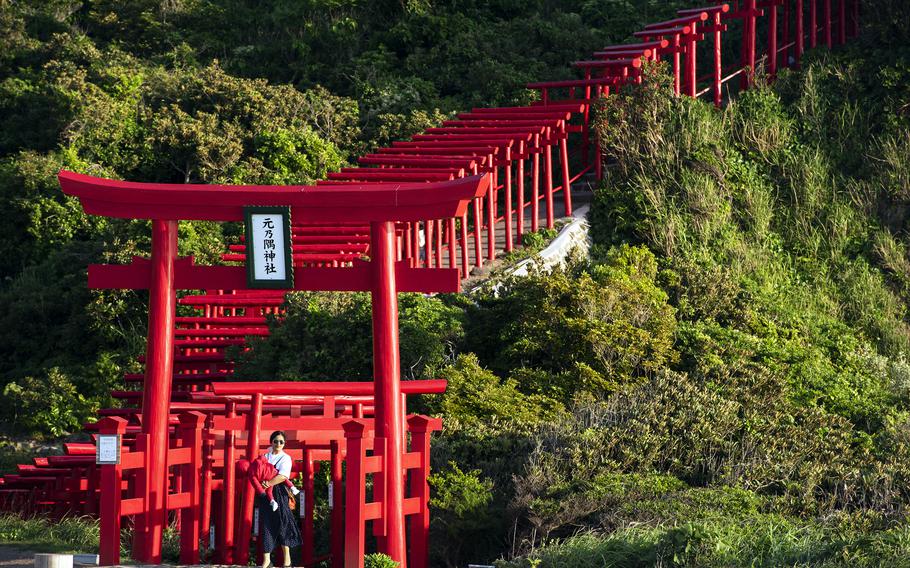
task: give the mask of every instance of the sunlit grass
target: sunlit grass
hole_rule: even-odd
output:
[[[97,520],[86,517],[67,517],[59,521],[54,522],[42,517],[25,518],[12,514],[2,514],[0,518],[0,544],[16,546],[41,551],[83,553],[95,553],[99,548],[99,525]]]

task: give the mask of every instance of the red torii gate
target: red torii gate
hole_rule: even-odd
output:
[[[87,214],[152,221],[152,260],[136,259],[126,266],[98,265],[89,266],[89,286],[95,288],[150,289],[145,379],[142,400],[142,433],[148,435],[146,472],[147,510],[137,519],[135,558],[144,562],[161,563],[161,538],[166,521],[168,422],[175,348],[176,289],[246,289],[245,266],[195,266],[191,259],[177,258],[177,228],[178,220],[243,221],[245,206],[289,206],[295,222],[353,222],[370,224],[370,262],[354,261],[350,267],[294,267],[294,289],[314,291],[370,291],[372,300],[375,417],[375,437],[385,439],[383,456],[387,537],[381,540],[383,551],[406,567],[406,552],[402,468],[404,414],[401,399],[397,293],[401,291],[442,292],[459,290],[458,268],[412,268],[407,261],[397,261],[395,222],[463,217],[470,202],[485,195],[492,181],[487,174],[434,183],[347,184],[340,186],[235,186],[188,184],[155,184],[118,181],[61,171],[58,178],[63,192],[78,198]]]

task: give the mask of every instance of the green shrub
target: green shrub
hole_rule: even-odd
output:
[[[261,159],[266,172],[260,178],[262,182],[275,185],[299,185],[312,183],[316,180],[324,178],[328,172],[340,170],[342,159],[337,148],[330,142],[322,139],[307,127],[298,130],[278,129],[258,134],[254,141],[257,158]]]
[[[895,358],[910,346],[910,330],[904,320],[905,303],[873,264],[886,261],[893,274],[901,274],[900,247],[882,238],[875,257],[868,258],[865,243],[872,236],[866,216],[877,212],[864,198],[837,190],[849,175],[863,172],[862,168],[835,170],[825,153],[849,150],[827,148],[830,132],[813,128],[827,128],[843,99],[843,88],[828,84],[828,69],[814,62],[806,72],[803,92],[796,89],[796,77],[788,77],[777,93],[764,85],[742,94],[722,112],[710,111],[707,104],[667,96],[669,85],[660,74],[603,102],[599,111],[604,126],[597,132],[611,162],[609,185],[597,191],[592,214],[592,235],[601,248],[626,238],[642,242],[658,253],[662,279],[682,321],[713,321],[735,334],[749,334],[759,347],[757,363],[788,375],[791,398],[803,405],[820,405],[871,432],[878,427],[882,407],[890,404],[887,380],[867,363],[874,352]],[[705,359],[685,333],[681,335],[684,370]],[[848,132],[856,144],[867,147],[873,131],[861,128]],[[825,88],[809,91],[818,73],[825,76]],[[822,99],[826,107],[806,101],[806,96]]]
[[[542,228],[537,231],[531,232],[527,232],[522,235],[522,247],[523,247],[532,251],[538,251],[544,248],[548,242],[552,240],[558,235],[556,229]]]
[[[432,491],[430,503],[432,512],[431,525],[434,537],[432,541],[434,555],[444,557],[448,563],[456,563],[466,555],[471,558],[473,554],[484,551],[502,521],[495,518],[496,508],[490,506],[494,500],[492,480],[483,477],[479,469],[462,471],[456,463],[449,463],[447,468],[431,475],[429,481]]]
[[[558,414],[562,407],[558,402],[541,395],[526,395],[517,389],[517,382],[513,379],[502,380],[489,371],[481,367],[475,354],[463,354],[458,356],[454,364],[441,370],[440,377],[448,381],[446,393],[437,397],[429,403],[431,410],[444,416],[446,421],[454,421],[463,426],[495,423],[527,426],[551,419]]]
[[[395,561],[390,557],[384,554],[376,553],[364,555],[364,568],[399,568],[399,563]]]
[[[449,463],[450,469],[441,473],[432,474],[429,481],[434,493],[430,504],[441,512],[445,512],[453,518],[463,522],[475,516],[484,514],[491,499],[492,482],[479,479],[480,470],[474,470],[463,473],[455,463]]]
[[[506,283],[497,293],[480,299],[478,308],[470,310],[466,326],[466,349],[473,351],[497,374],[516,378],[520,390],[568,402],[578,392],[604,394],[624,384],[633,382],[673,360],[672,340],[675,329],[674,309],[667,304],[667,296],[655,283],[657,269],[653,255],[647,249],[623,246],[610,251],[600,263],[589,268],[559,269],[515,279]]]
[[[44,379],[29,377],[7,384],[2,392],[8,423],[26,428],[28,431],[57,436],[68,434],[78,430],[83,422],[95,413],[98,407],[78,393],[72,382],[57,368],[51,368]]]

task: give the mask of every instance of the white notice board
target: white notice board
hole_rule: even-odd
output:
[[[96,440],[96,464],[120,464],[120,456],[121,440],[119,434],[98,434]]]

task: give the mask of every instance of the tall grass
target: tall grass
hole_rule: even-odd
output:
[[[628,527],[609,534],[583,533],[565,540],[548,544],[525,557],[511,562],[499,561],[498,568],[640,568],[650,567],[761,568],[862,568],[885,567],[898,568],[910,566],[910,526],[906,525],[867,536],[854,531],[845,531],[836,525],[826,526],[811,522],[796,522],[769,514],[743,523],[716,521],[686,523],[674,526]]]
[[[19,546],[31,549],[60,552],[93,553],[99,549],[99,525],[97,520],[84,517],[68,517],[56,522],[40,517],[25,518],[12,514],[2,514],[0,518],[0,543]]]
[[[16,546],[33,550],[67,553],[96,553],[99,548],[100,527],[97,519],[86,517],[66,517],[58,521],[39,516],[27,518],[8,513],[0,515],[0,544]],[[179,560],[179,549],[180,543],[179,534],[174,525],[169,525],[164,531],[162,543],[162,554],[164,562],[175,563]],[[125,526],[121,535],[121,558],[128,560],[133,531]]]

